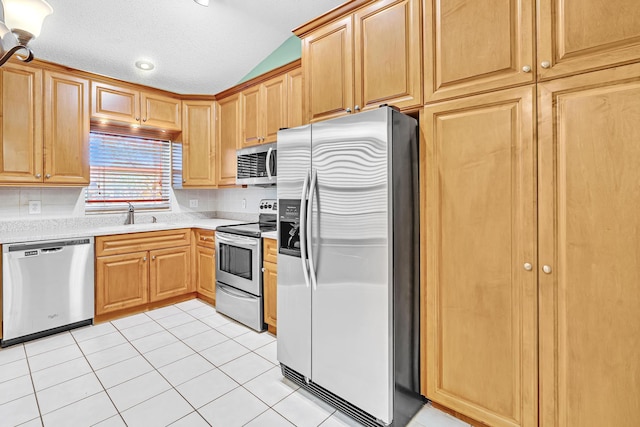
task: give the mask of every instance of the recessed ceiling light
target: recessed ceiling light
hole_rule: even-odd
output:
[[[147,71],[151,70],[155,68],[154,64],[148,61],[139,60],[141,61],[137,61],[135,64],[136,67],[142,70]]]
[[[209,0],[193,0],[198,4],[207,7],[209,6]]]

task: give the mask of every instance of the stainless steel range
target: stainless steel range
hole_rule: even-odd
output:
[[[263,313],[263,288],[261,267],[262,261],[262,246],[261,233],[276,230],[277,206],[276,200],[263,199],[260,203],[260,211],[259,222],[216,227],[216,310],[258,331],[264,330]]]

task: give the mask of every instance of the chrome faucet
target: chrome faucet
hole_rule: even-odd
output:
[[[127,219],[126,224],[134,224],[135,219],[134,218],[134,211],[135,213],[134,206],[129,202],[127,202],[129,206],[128,211]]]

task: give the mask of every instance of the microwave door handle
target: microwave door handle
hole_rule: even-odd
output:
[[[272,147],[269,147],[266,158],[266,170],[269,181],[270,180],[272,179],[271,165],[270,167],[271,161],[271,156],[273,149]]]
[[[306,222],[306,240],[309,263],[309,273],[314,291],[317,290],[317,280],[313,255],[312,240],[312,215],[313,199],[317,189],[317,170],[314,170],[310,186]]]
[[[309,185],[309,179],[310,171],[307,169],[302,190],[300,206],[300,239],[301,261],[306,287],[310,288],[310,278],[307,264],[306,231],[306,227],[307,203],[306,198]]]

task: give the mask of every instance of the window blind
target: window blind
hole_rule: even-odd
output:
[[[91,132],[90,137],[90,184],[87,189],[85,207],[87,211],[113,211],[126,210],[130,201],[138,209],[170,209],[171,163],[171,142],[128,136],[120,136]]]

